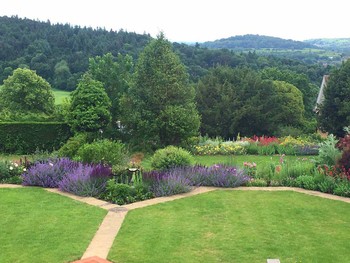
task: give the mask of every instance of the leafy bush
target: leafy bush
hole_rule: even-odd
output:
[[[317,190],[317,184],[315,180],[315,177],[308,175],[304,175],[297,177],[295,180],[295,186],[306,189],[311,190]]]
[[[338,161],[337,164],[337,165],[342,171],[345,176],[350,180],[350,134],[347,134],[345,137],[340,139],[337,146],[342,152],[341,156]]]
[[[63,179],[66,175],[77,167],[78,163],[74,162],[67,158],[62,158],[58,159],[47,160],[46,162],[37,162],[26,171],[22,176],[23,181],[23,185],[30,186],[37,186],[53,188],[58,187],[59,182]]]
[[[325,141],[319,144],[319,150],[318,163],[321,164],[325,164],[331,166],[336,164],[338,160],[341,156],[341,152],[340,151],[336,146],[336,145],[338,141],[335,137],[334,135],[330,134]]]
[[[22,183],[22,179],[20,175],[26,170],[26,168],[23,164],[14,162],[6,161],[0,161],[0,183],[5,183],[20,184]]]
[[[161,149],[157,150],[154,154],[151,159],[151,165],[153,169],[159,170],[163,170],[175,167],[184,166],[189,166],[193,164],[194,160],[191,154],[187,151],[181,148],[173,146],[168,146],[168,147]]]
[[[265,187],[269,185],[268,184],[266,180],[259,178],[254,178],[256,179],[251,179],[251,180],[247,182],[247,186],[261,187]]]
[[[83,164],[79,163],[77,167],[69,172],[62,179],[58,184],[59,190],[67,192],[80,196],[90,196],[97,197],[102,194],[105,190],[107,181],[111,175],[111,168],[107,166],[100,164]]]
[[[139,201],[145,200],[153,197],[154,196],[152,192],[148,191],[148,188],[141,183],[130,185],[121,183],[117,183],[114,179],[109,179],[107,183],[105,192],[101,196],[101,198],[107,201],[121,205],[134,202]]]
[[[83,133],[79,133],[68,139],[68,141],[59,149],[58,154],[59,156],[64,157],[74,158],[76,155],[80,147],[84,145],[87,141],[87,134]]]
[[[338,182],[337,182],[333,193],[336,195],[347,197],[350,197],[350,182],[347,180],[342,180]]]
[[[101,140],[86,144],[79,148],[77,155],[79,160],[85,163],[101,163],[109,165],[121,165],[127,163],[127,151],[125,145],[118,141],[113,141],[105,139]]]
[[[317,185],[319,190],[324,193],[328,193],[332,194],[336,185],[335,179],[332,177],[328,176],[324,176],[323,180],[320,180]]]

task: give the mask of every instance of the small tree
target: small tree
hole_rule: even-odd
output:
[[[41,77],[37,75],[35,71],[19,68],[14,71],[12,75],[8,77],[0,88],[0,95],[2,108],[14,113],[37,113],[52,114],[54,111],[54,95],[48,82]]]
[[[68,123],[69,123],[74,131],[83,131],[92,132],[97,131],[106,127],[109,123],[111,119],[110,109],[111,105],[111,102],[107,95],[101,82],[93,80],[89,74],[85,74],[80,81],[76,90],[71,93],[71,103],[67,118]]]
[[[177,144],[184,141],[190,137],[196,135],[200,124],[200,119],[194,103],[194,89],[188,84],[188,75],[184,66],[177,55],[173,52],[170,42],[166,40],[163,34],[160,34],[157,39],[152,41],[144,50],[141,54],[136,65],[135,82],[127,94],[123,99],[122,102],[124,112],[122,122],[126,129],[133,135],[133,140],[143,147],[156,147],[165,146],[169,144]]]

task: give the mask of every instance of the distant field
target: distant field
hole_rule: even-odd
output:
[[[62,104],[64,98],[70,97],[69,96],[70,92],[66,91],[53,89],[53,91],[55,98],[55,103],[56,105],[61,104]]]

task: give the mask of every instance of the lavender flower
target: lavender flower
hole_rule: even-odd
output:
[[[26,171],[22,176],[23,182],[22,184],[28,186],[32,185],[33,186],[39,186],[53,188],[57,187],[59,182],[72,170],[77,166],[77,163],[72,161],[67,158],[61,158],[57,159],[50,159],[44,162],[37,162]]]
[[[110,179],[111,172],[111,168],[107,166],[103,166],[102,164],[95,165],[83,164],[79,163],[79,165],[59,182],[58,186],[60,190],[81,196],[98,196],[105,191],[106,187],[107,180]]]

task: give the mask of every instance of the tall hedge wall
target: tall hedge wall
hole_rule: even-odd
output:
[[[27,123],[19,122],[2,122],[0,125],[0,152],[4,153],[19,154],[27,154],[34,153],[37,149],[51,152],[52,150],[59,149],[68,139],[72,134],[69,127],[66,123],[56,122],[25,122]]]

